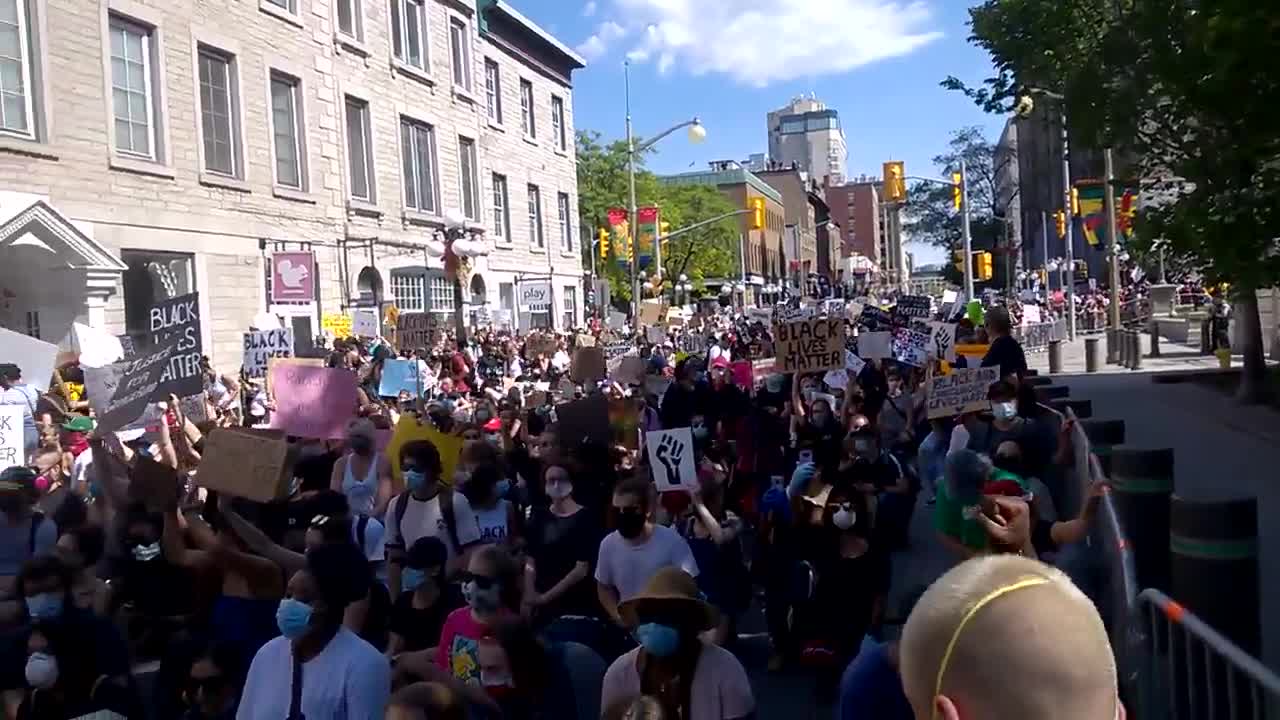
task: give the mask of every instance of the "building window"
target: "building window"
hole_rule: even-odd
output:
[[[363,40],[362,15],[361,0],[336,0],[338,28],[341,33],[357,40]]]
[[[373,164],[370,112],[368,103],[353,97],[347,96],[345,102],[345,109],[347,129],[347,147],[349,159],[350,191],[351,197],[372,203],[376,201],[375,192],[376,185]]]
[[[513,312],[515,309],[514,283],[499,283],[499,307],[501,309]]]
[[[435,312],[452,312],[455,308],[454,286],[444,275],[431,275],[430,280],[430,311]]]
[[[109,26],[112,75],[112,97],[115,141],[117,152],[156,160],[156,116],[153,92],[152,61],[153,30],[117,17],[111,17]]]
[[[194,256],[189,254],[121,249],[120,259],[128,268],[122,276],[122,288],[125,313],[125,328],[128,335],[150,341],[152,337],[151,310],[157,303],[196,291],[195,281]]]
[[[450,37],[453,83],[466,91],[470,91],[472,86],[470,56],[469,35],[467,25],[461,20],[457,18],[450,18]]]
[[[465,218],[476,221],[480,221],[479,196],[479,183],[475,140],[459,136],[460,184],[462,207]]]
[[[506,176],[495,173],[492,176],[493,198],[493,230],[495,237],[510,243],[511,239],[509,201],[507,180]]]
[[[299,79],[272,72],[270,78],[270,92],[273,146],[275,161],[275,181],[278,185],[301,190],[305,189],[303,158],[303,128],[299,111],[301,95]]]
[[[487,116],[490,121],[501,125],[503,121],[500,68],[494,60],[486,58],[485,63],[486,97]]]
[[[556,144],[557,149],[564,151],[567,147],[567,143],[563,99],[553,95],[551,99],[552,115],[552,131]]]
[[[525,135],[530,138],[536,138],[536,126],[533,108],[534,104],[533,87],[530,81],[522,79],[520,83],[521,112],[522,116],[522,128]]]
[[[297,14],[297,0],[265,0],[266,3],[273,5],[291,14]]]
[[[425,308],[425,276],[419,273],[393,272],[390,278],[391,291],[397,308],[403,312],[423,312]]]
[[[427,27],[427,14],[422,0],[391,0],[391,14],[393,51],[396,58],[408,65],[422,69],[427,69],[429,65],[429,47]]]
[[[32,94],[34,82],[30,28],[30,18],[26,0],[0,0],[0,132],[31,138],[35,138]]]
[[[405,189],[405,206],[426,213],[439,214],[438,198],[439,194],[437,172],[435,135],[433,126],[401,118],[401,140],[402,166]]]
[[[557,203],[558,217],[560,225],[561,249],[566,252],[572,252],[572,236],[570,206],[570,199],[568,194],[564,193],[557,193]]]
[[[201,132],[204,154],[204,166],[207,171],[229,176],[236,176],[240,174],[236,124],[238,95],[235,80],[233,57],[206,47],[200,47],[198,54],[198,65],[200,92]]]
[[[528,194],[528,215],[530,243],[540,248],[545,246],[542,223],[542,213],[539,188],[535,185],[530,184],[527,188]]]
[[[563,328],[571,328],[576,324],[577,318],[577,302],[576,293],[577,287],[572,285],[563,287]]]

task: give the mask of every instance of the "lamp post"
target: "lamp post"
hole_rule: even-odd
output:
[[[629,61],[624,60],[624,78],[626,139],[628,151],[628,183],[629,187],[628,228],[633,238],[637,238],[635,226],[638,207],[636,192],[635,167],[637,155],[644,152],[671,133],[687,127],[689,141],[694,144],[702,142],[706,136],[706,130],[697,116],[668,128],[637,147],[633,134],[630,104]],[[636,248],[632,269],[632,281],[634,321],[636,330],[640,329],[640,282],[638,272],[638,248]],[[654,237],[655,282],[659,282],[662,274],[660,238]]]
[[[482,240],[470,239],[471,232],[466,225],[466,220],[457,209],[451,209],[445,212],[443,229],[436,231],[435,235],[424,243],[424,251],[429,257],[443,258],[446,277],[452,282],[455,332],[458,343],[465,343],[466,336],[464,292],[462,284],[463,276],[469,272],[472,259],[488,254],[488,248]]]

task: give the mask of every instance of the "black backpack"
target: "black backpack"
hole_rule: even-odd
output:
[[[444,519],[449,537],[455,552],[460,552],[462,548],[457,531],[453,492],[452,488],[441,488],[439,496],[441,513]],[[410,492],[406,491],[397,497],[393,509],[398,537],[390,546],[402,551],[406,551],[402,526],[403,519],[406,513]]]

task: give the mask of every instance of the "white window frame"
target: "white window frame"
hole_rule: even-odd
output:
[[[269,133],[271,141],[272,155],[271,161],[273,184],[278,190],[305,192],[309,191],[309,168],[306,155],[307,142],[305,128],[305,118],[304,85],[301,79],[294,74],[285,70],[268,66],[267,71],[267,112],[270,122]],[[274,85],[278,82],[290,85],[293,107],[293,139],[296,158],[299,184],[295,186],[282,183],[278,173],[278,143],[274,105]]]
[[[337,34],[362,43],[364,39],[363,14],[363,0],[334,0],[333,6],[334,20],[334,27]],[[349,32],[341,27],[341,9],[344,5],[349,8],[352,26]]]
[[[565,118],[565,107],[563,98],[553,94],[551,97],[551,113],[553,140],[556,145],[556,149],[562,152],[567,151],[567,138]]]
[[[401,114],[398,129],[400,152],[401,179],[404,186],[403,200],[406,211],[435,216],[442,216],[441,199],[441,185],[437,130],[436,125]],[[426,132],[430,146],[427,155],[431,165],[429,169],[430,177],[429,197],[432,207],[424,207],[422,190],[423,178],[421,173],[419,145],[421,132]],[[409,186],[406,179],[412,174],[417,197],[412,199],[409,196]],[[411,130],[409,147],[405,145],[405,129]],[[411,167],[406,167],[405,160],[406,151],[410,154]]]
[[[491,176],[493,203],[493,221],[494,237],[500,242],[509,244],[513,242],[511,232],[509,182],[506,175],[494,172]]]
[[[18,61],[20,73],[19,77],[23,93],[24,115],[26,130],[19,130],[6,127],[0,118],[0,135],[30,140],[38,139],[35,95],[39,88],[35,72],[36,64],[34,56],[32,25],[32,13],[27,0],[14,0],[17,19],[16,27],[19,37],[19,57],[9,59]],[[0,105],[0,116],[3,116],[3,107]]]
[[[539,186],[531,183],[527,185],[528,218],[531,247],[544,248],[545,242],[541,201],[541,194]]]
[[[454,86],[466,93],[471,93],[473,86],[473,70],[470,25],[466,20],[450,13],[448,31],[450,54],[451,77]],[[455,37],[455,31],[458,32],[459,37]],[[460,52],[460,62],[457,56]]]
[[[571,206],[571,200],[569,194],[561,192],[557,194],[557,209],[560,226],[561,240],[561,251],[565,253],[571,253],[573,249],[572,237]]]
[[[372,134],[372,111],[370,102],[358,96],[345,94],[343,106],[343,122],[346,145],[345,151],[348,156],[346,164],[346,172],[348,188],[348,197],[352,200],[376,205],[377,200],[376,175],[374,164]],[[359,141],[363,148],[365,182],[367,187],[367,197],[358,196],[355,191],[355,177],[351,154],[352,140],[352,130],[348,116],[348,108],[353,105],[360,107],[362,123],[362,132]]]
[[[146,114],[148,147],[145,153],[129,148],[121,147],[119,139],[115,134],[115,121],[116,117],[113,104],[113,94],[108,96],[108,103],[111,108],[113,146],[117,153],[127,157],[155,161],[159,159],[157,138],[155,98],[153,37],[156,29],[139,23],[130,18],[118,15],[111,15],[108,32],[110,34],[122,29],[127,33],[132,32],[142,36],[142,46],[144,85],[143,91],[146,104]],[[107,79],[114,91],[115,85],[114,70]],[[106,48],[109,66],[114,58],[111,54],[110,43]],[[134,88],[124,87],[125,92],[134,93]],[[133,123],[131,114],[127,121]]]
[[[427,275],[427,284],[429,308],[430,312],[439,313],[452,313],[455,308],[455,301],[453,284],[446,276],[440,273],[432,273]]]
[[[195,85],[197,96],[197,133],[201,173],[221,178],[244,179],[243,143],[241,137],[241,104],[240,99],[238,54],[205,42],[196,42],[194,50]],[[209,167],[203,120],[205,109],[199,99],[202,94],[202,84],[200,78],[200,62],[206,56],[225,63],[227,112],[231,167],[230,172]]]
[[[485,57],[486,109],[489,122],[499,126],[503,125],[503,111],[501,85],[501,67],[495,59]]]
[[[567,285],[563,287],[562,300],[562,318],[565,328],[571,328],[575,326],[577,322],[577,285]]]
[[[522,126],[521,130],[525,138],[531,140],[536,140],[536,120],[533,84],[530,80],[521,77],[520,82],[521,115]]]
[[[393,58],[402,65],[427,73],[431,72],[430,14],[431,4],[426,0],[390,0],[389,22],[391,26],[391,46]],[[418,19],[417,23],[419,63],[415,64],[407,55],[410,21],[408,17],[409,6],[417,7]],[[395,48],[395,41],[398,34],[400,40],[401,52],[397,54]]]
[[[263,12],[280,18],[296,25],[300,26],[301,6],[302,0],[259,0],[259,9]]]
[[[477,143],[475,139],[464,135],[458,135],[459,188],[459,201],[464,217],[472,221],[479,222],[482,216],[480,192]],[[467,200],[468,190],[471,198],[471,208],[467,208]],[[471,166],[468,174],[467,170],[467,164]]]
[[[115,170],[169,179],[175,179],[166,82],[167,73],[165,13],[129,0],[105,0],[100,7],[101,52],[104,126],[107,130],[108,148],[108,167]],[[114,79],[110,49],[112,28],[117,24],[148,33],[146,79],[150,98],[147,107],[151,120],[151,153],[150,157],[121,150],[116,140],[113,95]],[[193,41],[185,47],[195,46]],[[191,77],[195,78],[194,67]]]
[[[390,274],[390,290],[398,309],[402,312],[425,312],[427,304],[426,283],[426,276],[423,272],[393,270]]]

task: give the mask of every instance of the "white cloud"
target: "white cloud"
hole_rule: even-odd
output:
[[[619,21],[604,23],[578,49],[585,55],[598,57],[609,51],[612,44],[628,35],[637,35],[626,56],[634,62],[655,62],[660,73],[679,68],[694,75],[723,74],[742,84],[758,86],[805,77],[842,73],[884,59],[905,55],[941,37],[926,0],[718,0],[613,0]],[[605,25],[613,27],[606,37]]]
[[[582,13],[583,17],[591,17],[596,14],[598,7],[596,0],[589,0],[584,7]]]
[[[627,29],[613,21],[605,21],[598,25],[595,32],[588,39],[577,46],[576,50],[588,60],[594,60],[606,54],[610,49],[612,44],[628,35]]]

